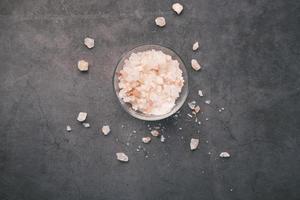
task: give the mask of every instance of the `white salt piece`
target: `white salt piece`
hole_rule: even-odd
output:
[[[172,6],[172,8],[178,15],[181,14],[182,10],[183,10],[183,6],[179,3],[174,3]]]
[[[68,132],[72,131],[71,127],[72,126],[68,125],[67,124],[66,129]]]
[[[229,158],[230,156],[231,155],[227,152],[221,152],[219,156],[222,158]]]
[[[90,126],[90,124],[88,123],[82,123],[82,124],[85,128],[89,128]]]
[[[205,100],[206,105],[207,104],[210,104],[211,102],[211,100]]]
[[[160,140],[163,144],[164,143],[166,138],[162,135],[161,134]]]
[[[163,17],[157,17],[155,20],[156,25],[160,27],[164,27],[166,24],[165,18]]]
[[[205,118],[206,121],[210,120],[208,119],[210,118]]]
[[[110,131],[110,127],[108,125],[104,125],[102,128],[102,132],[104,135],[108,135]]]
[[[202,90],[199,90],[198,93],[199,96],[202,97],[204,96]]]
[[[192,51],[196,51],[199,47],[199,45],[198,41],[194,43],[192,49],[194,50]]]
[[[191,65],[193,69],[197,71],[201,69],[201,67],[197,60],[196,59],[192,59],[191,61]]]
[[[222,112],[222,110],[220,109],[217,111]]]
[[[128,146],[131,144],[128,142],[125,144]]]
[[[179,130],[182,130],[182,127],[179,127]]]
[[[161,134],[156,130],[152,130],[151,133],[152,136],[157,137]]]
[[[223,111],[226,109],[223,107],[220,109]]]
[[[190,109],[194,109],[196,105],[196,101],[190,101],[192,102],[188,102],[188,105]]]
[[[143,137],[142,140],[142,142],[146,144],[150,142],[151,140],[151,138],[149,137]]]
[[[94,39],[87,37],[84,39],[84,43],[89,49],[90,47],[90,49],[94,47]]]
[[[84,122],[85,121],[87,117],[87,113],[85,112],[80,112],[78,115],[77,120],[80,122]]]
[[[141,149],[136,149],[137,152],[141,151],[139,150]]]
[[[198,147],[199,143],[199,139],[192,138],[190,142],[190,149],[193,150],[194,150]]]
[[[194,117],[190,114],[186,114],[191,118]]]
[[[118,160],[122,162],[128,162],[129,160],[128,156],[124,153],[122,152],[118,152],[117,154],[116,152],[117,160]]]
[[[200,107],[198,106],[199,105],[195,106],[194,110],[196,114],[197,113],[200,111]]]
[[[230,190],[232,193],[233,189],[233,188],[231,188]]]
[[[88,67],[89,65],[87,61],[83,60],[79,60],[78,63],[78,69],[83,72],[88,71]]]

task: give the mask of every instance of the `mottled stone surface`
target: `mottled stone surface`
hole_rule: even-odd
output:
[[[180,1],[184,6],[184,10],[179,17],[170,7],[176,1],[146,0],[72,0],[35,0],[0,0],[0,60],[0,199],[7,200],[45,200],[87,200],[153,200],[212,200],[263,200],[300,199],[300,163],[299,151],[300,117],[300,2],[296,0],[192,0]],[[180,116],[158,122],[146,123],[131,117],[120,108],[112,86],[113,70],[122,54],[140,44],[158,44],[172,48],[180,55],[189,68],[190,92],[187,102],[196,100],[204,114],[199,115],[200,127],[186,115],[191,111],[185,104]],[[165,128],[162,132],[167,142],[161,143],[158,138],[153,138],[151,144],[143,145],[140,138],[150,135],[147,125],[158,126],[160,122]],[[86,111],[89,115],[87,121],[92,128],[84,128],[76,119],[79,111]],[[76,68],[79,59],[86,59],[90,65],[88,73],[82,73]],[[168,25],[162,29],[156,26],[153,19],[158,16],[165,16]],[[117,152],[125,152],[131,160],[126,164],[118,162],[115,157]],[[200,138],[199,148],[194,153],[190,151],[189,144],[192,137]],[[203,70],[195,72],[189,64],[192,57],[200,61]],[[87,49],[83,43],[85,37],[95,38],[95,48]],[[105,138],[99,131],[103,124],[109,124],[112,130]],[[202,45],[197,52],[193,52],[191,47],[196,40]],[[220,159],[219,154],[224,151],[230,152],[230,159]],[[202,89],[205,97],[198,97],[198,89]],[[72,132],[66,132],[66,125],[72,126]],[[140,144],[145,150],[135,151]],[[208,99],[212,102],[208,105],[203,102]],[[221,112],[217,112],[220,107],[226,108]]]

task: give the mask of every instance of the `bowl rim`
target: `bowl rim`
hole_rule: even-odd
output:
[[[114,93],[121,107],[131,116],[137,119],[143,120],[146,121],[156,121],[165,119],[173,115],[174,114],[182,107],[186,100],[189,92],[188,81],[188,72],[186,66],[186,65],[183,60],[176,51],[169,47],[156,44],[141,44],[143,45],[138,45],[123,53],[122,54],[119,59],[113,71],[112,82]],[[130,53],[130,52],[133,53],[135,49],[141,48],[147,46],[151,47],[150,46],[158,48],[163,48],[172,51],[180,60],[183,65],[181,69],[186,77],[186,79],[182,88],[186,87],[186,92],[181,96],[182,100],[180,103],[174,106],[171,111],[163,115],[151,115],[151,117],[139,115],[135,110],[133,113],[128,110],[125,106],[124,104],[127,104],[124,102],[120,102],[123,100],[119,98],[116,89],[117,88],[115,84],[116,72],[120,63],[126,55]],[[178,99],[181,97],[177,98]]]

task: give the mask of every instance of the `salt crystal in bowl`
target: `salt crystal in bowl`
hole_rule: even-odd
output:
[[[168,48],[157,45],[143,45],[135,48],[127,52],[122,56],[117,65],[114,72],[113,81],[113,86],[117,97],[120,103],[124,110],[134,117],[142,120],[149,121],[155,121],[164,119],[172,115],[178,111],[184,103],[187,97],[188,93],[188,77],[185,65],[179,56],[172,50]],[[122,96],[122,91],[120,95],[120,89],[119,85],[120,81],[119,78],[121,71],[124,67],[125,64],[133,53],[137,54],[138,52],[152,51],[150,50],[159,51],[171,57],[172,60],[176,60],[179,64],[179,68],[182,72],[183,84],[179,96],[175,101],[175,105],[168,109],[167,112],[159,113],[152,114],[154,113],[148,113],[142,112],[137,109],[133,109],[134,105],[131,104],[124,101],[124,96]],[[134,75],[134,71],[133,73],[132,75]],[[162,108],[162,110],[166,107]],[[155,60],[152,61],[156,62]]]

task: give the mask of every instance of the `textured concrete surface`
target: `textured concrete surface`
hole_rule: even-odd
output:
[[[300,173],[299,140],[300,128],[300,2],[296,0],[191,0],[181,1],[185,8],[181,16],[176,16],[170,9],[172,1],[151,0],[93,0],[89,1],[43,0],[38,1],[28,0],[0,0],[0,60],[0,200],[64,200],[68,199],[77,200],[109,199],[132,200],[138,199],[155,200],[159,199],[186,200],[233,200],[300,199]],[[120,108],[112,88],[112,74],[115,66],[122,53],[140,44],[158,44],[173,48],[188,65],[191,58],[198,58],[204,69],[197,74],[189,68],[190,88],[189,100],[197,100],[204,112],[200,117],[202,125],[197,125],[186,116],[189,111],[186,105],[181,109],[181,116],[154,123],[146,123],[132,118]],[[148,145],[141,144],[141,137],[148,134],[147,125],[156,126],[160,124],[164,127],[165,143],[154,140]],[[76,120],[78,111],[87,111],[91,129],[83,128]],[[76,68],[77,61],[83,58],[92,63],[89,72],[83,75]],[[117,151],[124,151],[130,158],[129,164],[120,163],[114,158]],[[189,152],[189,139],[197,136],[201,141],[198,151]],[[90,51],[82,44],[85,36],[95,37],[96,47]],[[112,133],[105,138],[97,131],[105,122],[112,126]],[[161,30],[154,25],[155,16],[165,16],[168,25]],[[233,156],[226,160],[218,158],[218,154],[226,149]],[[201,50],[193,54],[191,47],[195,40],[200,41]],[[198,88],[204,90],[205,98],[200,99],[197,95]],[[68,123],[74,130],[69,133],[64,130]],[[145,147],[146,151],[136,152],[138,145]],[[206,98],[213,102],[208,106],[203,103]],[[225,112],[218,113],[219,107],[225,107]],[[134,129],[138,132],[131,136]]]

